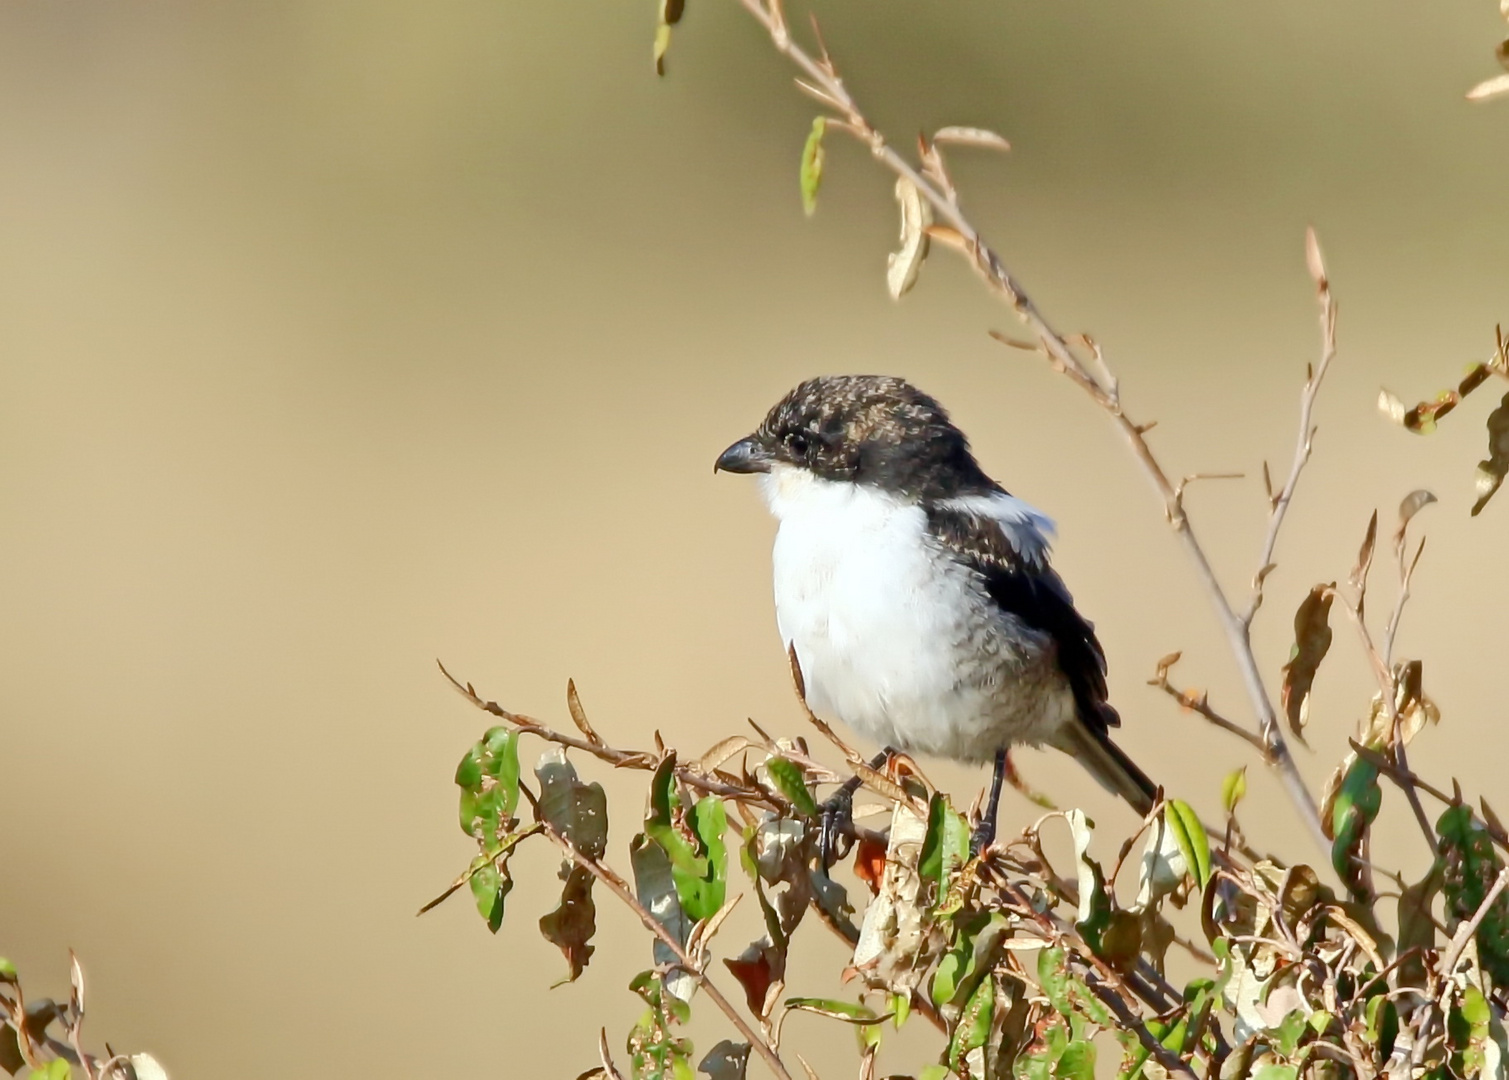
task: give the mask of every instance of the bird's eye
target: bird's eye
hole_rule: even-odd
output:
[[[791,453],[797,456],[805,456],[809,448],[809,439],[803,432],[791,432],[786,437],[786,444]]]

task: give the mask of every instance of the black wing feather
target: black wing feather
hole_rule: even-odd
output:
[[[1106,658],[1091,623],[1078,612],[1063,581],[1045,560],[1026,555],[1015,547],[997,522],[959,509],[935,506],[927,509],[930,532],[945,549],[978,573],[991,600],[1033,628],[1051,635],[1057,646],[1057,663],[1069,681],[1082,723],[1094,734],[1104,737],[1108,727],[1119,726],[1119,715],[1107,701]]]

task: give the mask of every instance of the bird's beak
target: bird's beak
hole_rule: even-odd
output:
[[[733,473],[765,473],[771,470],[772,456],[756,437],[751,435],[736,442],[725,450],[715,462],[714,471],[723,471]]]

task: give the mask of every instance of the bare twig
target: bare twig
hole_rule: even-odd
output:
[[[1268,746],[1260,735],[1216,712],[1209,704],[1207,695],[1202,691],[1198,696],[1193,691],[1181,690],[1173,685],[1165,678],[1149,680],[1149,685],[1153,685],[1175,699],[1183,707],[1203,717],[1214,725],[1235,735],[1252,745],[1266,757]]]
[[[883,167],[911,182],[933,208],[936,218],[959,234],[956,246],[986,283],[1014,309],[1053,367],[1085,390],[1121,431],[1135,457],[1163,504],[1164,512],[1204,586],[1237,663],[1266,744],[1265,759],[1277,769],[1291,800],[1319,846],[1329,851],[1315,803],[1289,751],[1251,645],[1247,624],[1232,606],[1181,507],[1177,491],[1143,437],[1152,425],[1136,423],[1125,413],[1116,383],[1098,352],[1095,365],[1106,374],[1098,379],[1077,357],[1065,337],[1053,328],[998,256],[962,212],[944,175],[937,169],[920,170],[903,158],[867,120],[825,54],[817,60],[786,34],[784,23],[760,0],[736,0],[770,35],[774,47],[802,71],[808,82],[830,98],[843,121]],[[930,147],[929,161],[942,162],[936,147]]]
[[[509,723],[521,732],[589,754],[618,768],[628,768],[653,772],[663,755],[651,751],[617,749],[600,742],[591,742],[562,733],[529,716],[508,711],[494,701],[484,700],[469,683],[461,683],[437,660],[437,666],[456,691],[478,708]],[[678,765],[675,771],[678,779],[692,788],[706,793],[753,802],[771,809],[780,809],[781,805],[770,795],[757,787],[733,784],[703,774],[686,766]]]
[[[1306,235],[1307,262],[1316,286],[1320,306],[1321,352],[1318,363],[1309,371],[1301,392],[1298,434],[1289,474],[1281,489],[1270,497],[1270,514],[1254,577],[1251,595],[1240,622],[1249,628],[1263,600],[1263,581],[1272,566],[1278,538],[1302,472],[1311,455],[1316,428],[1312,420],[1314,404],[1322,382],[1336,353],[1336,309],[1313,229],[1308,229]]]

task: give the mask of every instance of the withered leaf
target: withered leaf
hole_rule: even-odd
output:
[[[1334,597],[1335,583],[1314,586],[1298,608],[1294,620],[1296,642],[1289,662],[1285,665],[1281,697],[1290,729],[1297,738],[1304,742],[1304,728],[1308,718],[1308,703],[1315,676],[1331,645],[1333,634],[1328,622],[1329,613]]]
[[[565,981],[575,981],[587,965],[595,948],[588,943],[595,932],[595,905],[591,894],[593,879],[590,871],[575,865],[568,874],[559,905],[555,910],[541,917],[539,923],[542,934],[561,949],[568,962],[569,973]]]
[[[882,843],[863,837],[856,846],[855,863],[854,867],[856,875],[868,885],[873,895],[878,895],[885,868],[886,849]]]
[[[760,1018],[767,1018],[773,1001],[769,992],[773,985],[779,985],[784,978],[785,954],[773,945],[767,936],[751,943],[737,958],[724,958],[723,963],[743,988],[750,1011]]]
[[[1362,543],[1360,547],[1358,557],[1350,578],[1351,587],[1361,590],[1365,585],[1373,557],[1377,532],[1378,515],[1376,509],[1372,514]]]
[[[568,710],[574,723],[591,744],[602,747],[605,743],[592,727],[582,706],[573,680],[568,678],[567,695]]]
[[[1487,418],[1487,425],[1489,457],[1478,464],[1475,487],[1478,497],[1471,509],[1471,515],[1477,516],[1500,487],[1509,471],[1509,394],[1505,394],[1500,403]]]
[[[685,0],[661,0],[653,49],[653,57],[656,74],[661,76],[665,74],[664,58],[669,46],[672,26],[679,22],[684,12]]]
[[[896,181],[894,192],[900,211],[900,248],[888,256],[887,287],[892,299],[898,299],[913,287],[929,249],[928,227],[932,224],[932,208],[916,186],[908,178],[902,177]]]
[[[1395,534],[1395,546],[1402,544],[1408,526],[1413,517],[1426,506],[1437,501],[1437,497],[1430,491],[1425,489],[1417,489],[1406,496],[1401,502],[1398,514],[1398,524]]]
[[[1327,276],[1322,255],[1314,228],[1306,227],[1306,257],[1307,269],[1319,288],[1323,290],[1327,287]]]
[[[1010,150],[1010,144],[1005,138],[994,132],[977,127],[959,126],[948,126],[938,130],[933,137],[934,143],[953,143],[1003,151]]]
[[[749,1043],[735,1043],[726,1039],[716,1044],[701,1061],[698,1066],[698,1071],[704,1074],[711,1080],[744,1080],[751,1048]]]
[[[1509,93],[1509,74],[1504,74],[1481,82],[1468,91],[1466,95],[1468,101],[1481,101]]]

